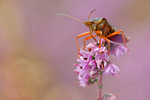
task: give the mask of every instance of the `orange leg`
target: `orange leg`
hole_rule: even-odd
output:
[[[78,41],[77,41],[77,38],[82,37],[90,34],[91,36],[98,43],[97,40],[94,38],[95,36],[92,35],[92,33],[93,31],[90,30],[90,32],[86,32],[81,34],[76,37],[76,43],[77,43],[77,47],[79,52],[80,51],[80,48],[79,48]],[[85,44],[84,44],[85,45]],[[84,47],[85,47],[85,46]]]
[[[122,33],[122,37],[124,42],[124,46],[127,48],[124,35],[123,31],[119,30],[119,31],[112,33],[109,35],[105,37],[108,38],[118,34]]]
[[[110,40],[103,36],[102,35],[101,33],[100,36],[99,47],[100,48],[101,48],[101,37],[102,38],[109,44],[108,53],[109,56],[110,48]],[[100,54],[101,53],[101,49],[100,50]]]
[[[85,36],[91,34],[90,32],[86,32],[82,34],[81,34],[76,37],[76,42],[78,50],[79,52],[80,50],[78,43],[77,38]]]
[[[96,39],[94,38],[92,34],[93,33],[93,29],[92,31],[90,30],[91,35],[94,40],[98,43]]]
[[[95,37],[95,36],[99,36],[97,35],[91,35],[93,36],[89,36],[84,39],[84,44],[83,42],[84,46],[84,50],[85,48],[85,41]]]
[[[101,31],[95,31],[98,35],[99,33],[100,38],[99,43],[99,48],[101,48],[101,39],[102,38],[109,44],[108,53],[109,56],[110,48],[110,40],[103,36],[102,35]],[[101,49],[100,50],[101,55],[102,54],[101,51]]]

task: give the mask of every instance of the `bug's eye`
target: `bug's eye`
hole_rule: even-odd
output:
[[[90,23],[95,23],[93,21]]]

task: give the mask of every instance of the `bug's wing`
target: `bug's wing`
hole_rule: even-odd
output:
[[[110,40],[114,42],[120,43],[124,43],[123,39],[122,34],[119,34],[115,35],[111,37],[107,38]],[[124,36],[125,38],[125,42],[128,42],[130,39],[128,37]]]

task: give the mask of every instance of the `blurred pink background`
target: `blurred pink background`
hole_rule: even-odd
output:
[[[80,22],[64,16],[57,16],[56,13],[62,13],[71,15],[81,20],[86,21],[90,12],[94,9],[98,9],[91,16],[91,18],[99,17],[101,18],[105,17],[116,29],[120,29],[124,31],[125,35],[131,38],[131,41],[126,44],[130,50],[131,55],[122,55],[118,61],[116,58],[111,57],[111,59],[120,69],[122,73],[119,74],[120,78],[114,77],[103,77],[103,93],[113,93],[117,95],[119,100],[149,100],[150,88],[150,82],[149,78],[150,74],[150,65],[149,61],[150,55],[149,48],[150,50],[150,10],[150,0],[78,0],[0,0],[0,100],[96,100],[98,93],[98,88],[96,82],[94,85],[84,88],[74,84],[77,80],[77,74],[72,71],[75,69],[74,63],[76,63],[77,55],[77,50],[75,38],[78,34],[88,31],[88,28]],[[79,38],[80,45],[82,45],[83,38]],[[85,43],[94,42],[93,39]]]

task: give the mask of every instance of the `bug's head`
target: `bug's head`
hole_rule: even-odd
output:
[[[94,21],[85,21],[84,23],[87,27],[91,27],[94,23]]]
[[[95,10],[96,12],[96,9],[95,9],[91,11],[89,15],[88,20],[83,23],[88,27],[92,27],[93,23],[94,25],[94,20],[92,19],[93,20],[89,20],[91,15]]]

